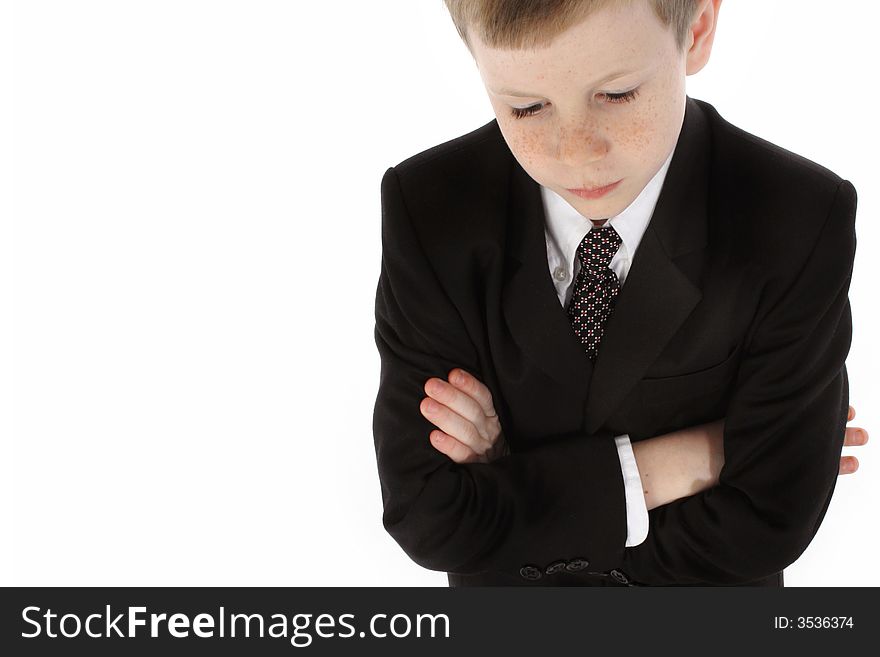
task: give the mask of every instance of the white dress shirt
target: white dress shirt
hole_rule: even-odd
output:
[[[580,263],[575,257],[578,246],[594,225],[554,191],[541,186],[546,222],[544,228],[549,268],[561,305],[565,308],[570,300],[576,278],[580,270]],[[653,213],[674,152],[674,148],[662,166],[629,206],[604,224],[613,226],[622,239],[621,245],[609,264],[623,286],[633,258]],[[627,532],[626,547],[638,545],[647,537],[649,526],[641,479],[628,434],[624,434],[615,438],[624,479],[627,516]]]

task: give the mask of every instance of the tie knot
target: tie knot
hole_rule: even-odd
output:
[[[582,266],[595,276],[600,276],[604,269],[608,268],[611,261],[622,243],[621,237],[613,227],[607,224],[601,227],[593,227],[584,237],[577,250],[577,256]]]

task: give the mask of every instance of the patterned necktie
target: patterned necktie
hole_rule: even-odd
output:
[[[607,318],[611,315],[620,287],[619,281],[614,271],[608,267],[623,240],[612,226],[592,227],[578,247],[576,254],[581,266],[567,311],[568,316],[575,333],[584,347],[588,356],[592,361],[596,358]]]

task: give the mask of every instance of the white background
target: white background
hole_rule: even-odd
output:
[[[470,131],[494,118],[479,75],[440,0],[317,2],[246,0],[29,1],[2,4],[2,123],[0,223],[2,500],[1,583],[9,585],[446,585],[446,575],[415,566],[383,529],[371,425],[379,370],[373,311],[380,259],[380,180],[386,168],[422,150]],[[702,73],[688,79],[688,95],[708,101],[730,122],[826,166],[851,181],[859,192],[858,247],[851,295],[855,331],[848,363],[855,424],[877,434],[867,446],[844,450],[861,458],[860,472],[840,478],[824,524],[804,555],[786,570],[786,586],[880,585],[877,559],[880,417],[875,409],[878,318],[870,290],[878,285],[877,183],[876,3],[728,0],[723,4],[712,59]]]

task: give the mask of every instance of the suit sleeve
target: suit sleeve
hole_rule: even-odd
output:
[[[728,585],[743,584],[782,571],[802,554],[820,527],[836,484],[849,404],[846,359],[851,344],[852,322],[848,295],[856,246],[855,223],[857,196],[851,182],[844,180],[838,187],[819,237],[802,269],[783,281],[766,285],[726,414],[723,439],[725,461],[718,486],[649,511],[650,533],[643,544],[627,549],[619,567],[634,582],[650,585],[689,584]]]
[[[425,395],[424,384],[431,376],[446,379],[450,370],[460,366],[482,379],[479,355],[457,309],[442,286],[432,264],[427,260],[405,205],[404,196],[396,170],[389,167],[382,180],[382,259],[375,306],[375,339],[380,357],[380,381],[373,414],[373,433],[383,504],[383,525],[413,561],[428,569],[470,574],[494,570],[520,576],[523,566],[543,567],[566,559],[588,561],[590,571],[608,569],[622,559],[626,534],[624,484],[616,444],[611,433],[591,435],[581,433],[553,437],[540,446],[521,453],[514,452],[491,463],[457,464],[431,446],[428,435],[436,427],[420,414],[419,405]],[[502,427],[512,444],[510,427]]]

